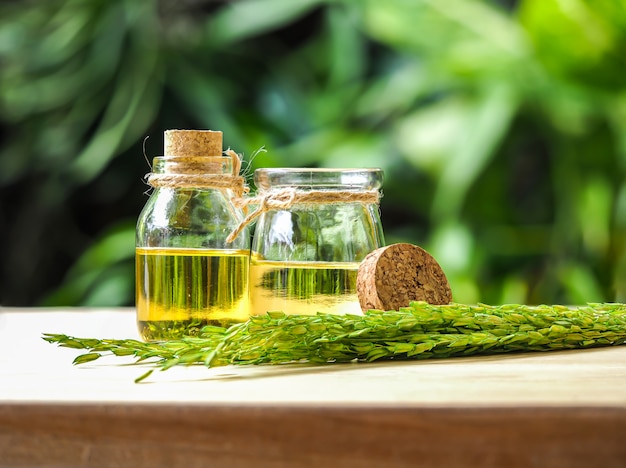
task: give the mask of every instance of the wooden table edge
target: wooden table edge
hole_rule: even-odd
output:
[[[82,403],[78,404],[8,403],[0,403],[0,466],[209,466],[274,466],[416,466],[424,466],[623,466],[626,459],[626,406],[550,406],[498,407],[454,406],[324,405],[156,404]]]

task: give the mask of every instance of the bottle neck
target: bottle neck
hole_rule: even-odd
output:
[[[176,156],[174,157],[155,157],[153,163],[153,172],[147,175],[148,183],[155,188],[162,187],[177,189],[230,189],[235,197],[242,197],[247,190],[244,178],[238,175],[240,164],[238,159],[234,165],[232,157],[199,156],[185,157]]]
[[[229,175],[233,173],[233,162],[231,157],[213,156],[163,156],[154,158],[152,169],[154,174],[194,175],[213,174],[227,174]]]

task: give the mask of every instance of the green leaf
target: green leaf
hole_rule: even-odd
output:
[[[154,369],[151,369],[149,370],[134,380],[135,383],[139,383],[143,381],[147,378],[153,373]]]
[[[442,171],[433,203],[433,214],[435,218],[445,218],[453,215],[458,216],[467,192],[471,186],[478,178],[494,155],[497,148],[506,134],[510,124],[517,110],[518,102],[514,91],[505,82],[490,88],[472,110],[466,114],[466,126],[455,137],[456,144],[450,156],[449,163]]]
[[[611,0],[580,0],[564,2],[559,0],[524,0],[520,6],[520,18],[535,46],[537,54],[544,66],[552,72],[570,80],[574,79],[597,87],[619,87],[623,89],[626,84],[623,79],[623,58],[626,54],[626,10],[622,2]]]
[[[285,2],[284,0],[240,0],[236,2],[230,2],[218,12],[209,24],[208,29],[211,42],[222,47],[232,43],[244,40],[278,28],[293,21],[309,12],[315,7],[326,2],[322,0],[301,0]]]
[[[78,364],[82,364],[96,360],[100,358],[102,354],[96,353],[86,353],[88,354],[84,354],[80,355],[74,359],[73,364],[77,365]]]

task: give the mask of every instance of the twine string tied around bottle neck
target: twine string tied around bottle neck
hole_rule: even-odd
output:
[[[230,243],[236,239],[243,229],[264,213],[273,210],[286,210],[295,204],[309,205],[314,204],[344,204],[348,203],[371,204],[378,204],[380,199],[380,191],[374,190],[299,190],[293,186],[284,188],[258,192],[255,197],[233,199],[235,206],[246,209],[250,205],[257,205],[256,209],[248,214],[230,234],[225,241]]]
[[[179,173],[157,173],[151,172],[145,175],[147,183],[153,187],[188,188],[208,188],[231,189],[236,199],[241,199],[250,191],[244,177],[239,175],[242,163],[240,156],[234,151],[229,149],[224,152],[231,157],[232,163],[232,170],[231,174],[206,173],[206,166],[208,158],[201,157],[195,158],[190,158],[190,162],[177,161]]]

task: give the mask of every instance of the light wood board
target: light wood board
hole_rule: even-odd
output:
[[[70,363],[81,351],[56,347],[40,339],[43,332],[62,333],[83,337],[138,338],[133,309],[5,309],[0,312],[0,466],[205,466],[208,459],[225,466],[415,466],[416,459],[424,466],[586,466],[593,454],[594,466],[623,466],[626,462],[626,347],[408,362],[314,366],[300,365],[207,368],[200,367],[178,368],[153,374],[145,383],[133,383],[147,368],[128,365],[133,359],[109,358],[76,367]]]

